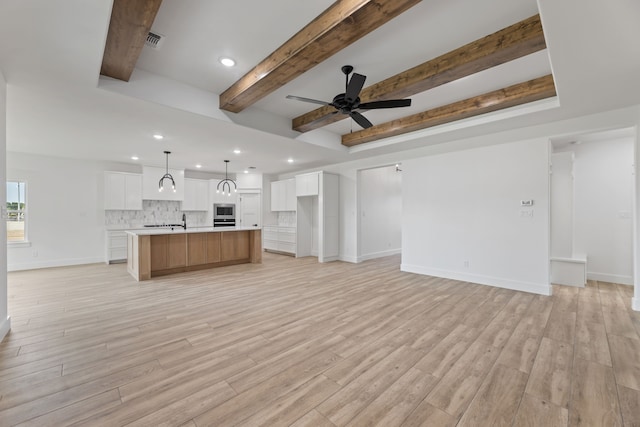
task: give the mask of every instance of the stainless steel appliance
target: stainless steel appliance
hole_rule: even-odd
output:
[[[233,227],[236,225],[235,216],[235,204],[214,204],[213,227]]]

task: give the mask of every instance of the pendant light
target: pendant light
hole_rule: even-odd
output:
[[[168,157],[171,152],[169,151],[164,151],[164,152],[166,156],[166,172],[163,176],[159,181],[159,192],[162,192],[164,188],[164,181],[165,179],[169,179],[171,181],[172,185],[173,192],[176,192],[175,183],[174,179],[170,173],[169,175],[168,164]]]
[[[234,187],[234,192],[237,192],[237,186],[234,180],[228,178],[228,166],[229,160],[224,160],[225,164],[225,179],[220,181],[217,186],[217,193],[220,193],[220,190],[222,190],[222,195],[226,195],[231,196],[231,183]],[[224,192],[226,188],[226,193]]]

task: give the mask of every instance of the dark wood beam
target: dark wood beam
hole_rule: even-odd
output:
[[[431,127],[527,103],[555,96],[556,92],[552,74],[514,85],[474,97],[378,125],[342,136],[342,144],[350,147],[356,145]]]
[[[389,99],[404,98],[420,93],[438,86],[527,55],[546,48],[543,31],[539,14],[529,18],[435,58],[373,85],[362,89],[360,99],[365,102]],[[306,132],[341,120],[348,116],[340,114],[331,114],[336,110],[332,107],[326,106],[297,117],[292,120],[292,129],[301,132]]]
[[[146,40],[147,35],[153,23],[162,0],[114,0],[100,74],[120,80],[129,81],[129,80]]]
[[[420,2],[420,0],[338,0],[301,30],[220,95],[219,100],[220,109],[236,113],[241,111],[349,45],[397,16],[401,13]]]

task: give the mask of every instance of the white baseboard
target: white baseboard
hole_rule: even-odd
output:
[[[2,341],[9,331],[11,327],[11,319],[12,318],[8,317],[0,324],[0,342]]]
[[[325,263],[329,262],[338,261],[340,259],[339,256],[332,256],[330,257],[324,257],[323,261],[321,262]]]
[[[352,263],[358,263],[359,261],[357,257],[348,256],[342,255],[340,255],[339,258],[340,261]]]
[[[638,298],[634,297],[633,299],[632,297],[632,309],[635,311],[640,311],[640,298]]]
[[[20,263],[9,263],[7,266],[7,272],[16,271],[38,269],[44,268],[59,267],[77,265],[100,263],[104,263],[104,257],[93,257],[91,258],[85,258],[67,259]]]
[[[604,273],[592,272],[587,271],[587,278],[590,280],[602,281],[607,282],[620,284],[629,285],[633,286],[634,285],[632,276],[627,276],[611,274]]]
[[[479,275],[436,269],[413,265],[405,264],[401,264],[401,270],[407,272],[444,278],[503,288],[514,290],[549,296],[552,294],[552,288],[550,284],[525,282],[503,278]]]
[[[359,262],[388,256],[400,254],[401,253],[401,249],[399,247],[398,249],[394,249],[383,251],[367,254],[361,256],[357,258]]]

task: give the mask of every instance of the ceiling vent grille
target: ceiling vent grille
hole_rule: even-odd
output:
[[[151,32],[149,32],[146,39],[145,44],[147,46],[157,50],[158,49],[160,48],[165,38],[163,35]]]

